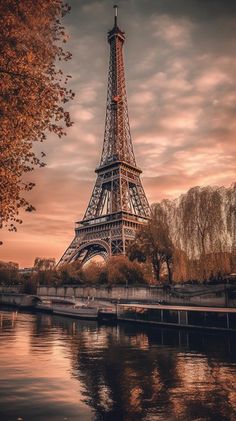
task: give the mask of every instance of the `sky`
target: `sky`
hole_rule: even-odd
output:
[[[232,0],[121,0],[116,2],[119,7],[118,25],[127,34],[124,49],[126,80],[131,131],[137,165],[143,169],[142,182],[149,202],[153,203],[165,199],[174,199],[195,185],[230,186],[236,179],[236,58],[235,51],[236,29],[236,1]],[[36,212],[22,214],[23,223],[15,234],[4,230],[1,237],[4,243],[0,250],[0,260],[19,262],[21,267],[32,266],[36,257],[54,257],[58,260],[74,237],[74,222],[83,218],[96,178],[94,171],[100,160],[104,132],[109,46],[106,39],[107,31],[113,27],[113,0],[70,0],[71,13],[63,19],[69,37],[67,47],[73,54],[72,60],[63,67],[72,77],[70,86],[77,95],[68,107],[74,124],[67,132],[67,136],[60,140],[50,134],[41,149],[46,153],[47,167],[35,170],[30,176],[36,185],[28,198],[36,208]]]

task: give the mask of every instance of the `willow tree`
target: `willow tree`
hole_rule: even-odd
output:
[[[186,250],[190,258],[196,258],[200,259],[200,266],[202,274],[200,275],[203,279],[207,279],[208,275],[207,260],[207,255],[212,253],[221,251],[223,244],[222,234],[224,230],[224,225],[222,215],[222,196],[219,189],[215,189],[208,187],[200,188],[199,186],[194,188],[190,189],[180,202],[180,210],[182,207],[182,236]]]
[[[236,270],[236,182],[232,184],[232,186],[226,192],[226,202],[228,205],[228,209],[226,221],[227,225],[227,232],[232,239],[231,256],[232,261],[231,266],[233,272],[235,272]]]
[[[65,132],[65,128],[72,125],[69,114],[63,106],[75,95],[67,88],[68,76],[64,75],[61,69],[57,68],[56,63],[63,60],[68,61],[72,55],[63,48],[67,36],[61,22],[64,15],[69,11],[69,7],[60,0],[5,0],[0,2],[0,24],[1,28],[0,39],[0,167],[0,226],[7,226],[12,230],[16,229],[15,224],[21,222],[17,215],[21,208],[27,211],[34,210],[33,206],[24,198],[24,192],[32,189],[34,185],[23,176],[37,167],[41,167],[45,165],[42,159],[44,155],[43,151],[38,157],[33,150],[34,141],[43,142],[46,138],[47,132],[52,132],[61,137]]]

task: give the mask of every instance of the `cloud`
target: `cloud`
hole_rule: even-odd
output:
[[[204,91],[204,92],[215,89],[220,85],[226,86],[225,85],[232,82],[231,78],[226,74],[218,70],[212,69],[212,70],[205,72],[198,78],[195,82],[197,89]]]
[[[191,43],[191,32],[193,31],[194,25],[190,20],[184,18],[174,19],[167,15],[163,15],[155,17],[151,20],[151,24],[153,32],[153,36],[168,43],[172,46],[176,48],[184,48]]]

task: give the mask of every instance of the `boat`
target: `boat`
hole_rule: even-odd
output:
[[[102,307],[104,308],[99,308],[98,315],[98,320],[103,323],[112,323],[112,324],[117,322],[117,312],[115,308],[113,307]]]
[[[98,308],[96,307],[85,304],[79,304],[72,306],[54,305],[53,308],[53,314],[55,314],[67,316],[77,318],[89,319],[93,319],[94,320],[98,318]]]
[[[45,299],[37,303],[36,308],[36,310],[42,311],[50,313],[54,312],[53,311],[52,302],[51,300],[47,300]]]
[[[75,299],[56,297],[51,297],[49,298],[45,297],[41,297],[39,302],[38,302],[36,306],[36,310],[47,312],[49,313],[53,313],[53,309],[55,305],[59,305],[65,307],[75,305]]]
[[[68,303],[66,300],[64,301],[55,302],[53,299],[43,299],[37,306],[38,310],[52,313],[58,315],[71,317],[83,319],[90,319],[94,320],[98,319],[101,323],[105,322],[112,323],[117,321],[116,306],[101,301],[89,300],[86,302]]]

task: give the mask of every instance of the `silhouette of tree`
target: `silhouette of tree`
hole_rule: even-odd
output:
[[[19,274],[18,269],[19,271],[19,266],[17,263],[13,262],[6,262],[0,261],[0,283],[7,286],[17,284],[19,280]]]
[[[55,268],[56,262],[55,258],[44,258],[36,257],[34,263],[34,269],[44,271],[50,270]]]

